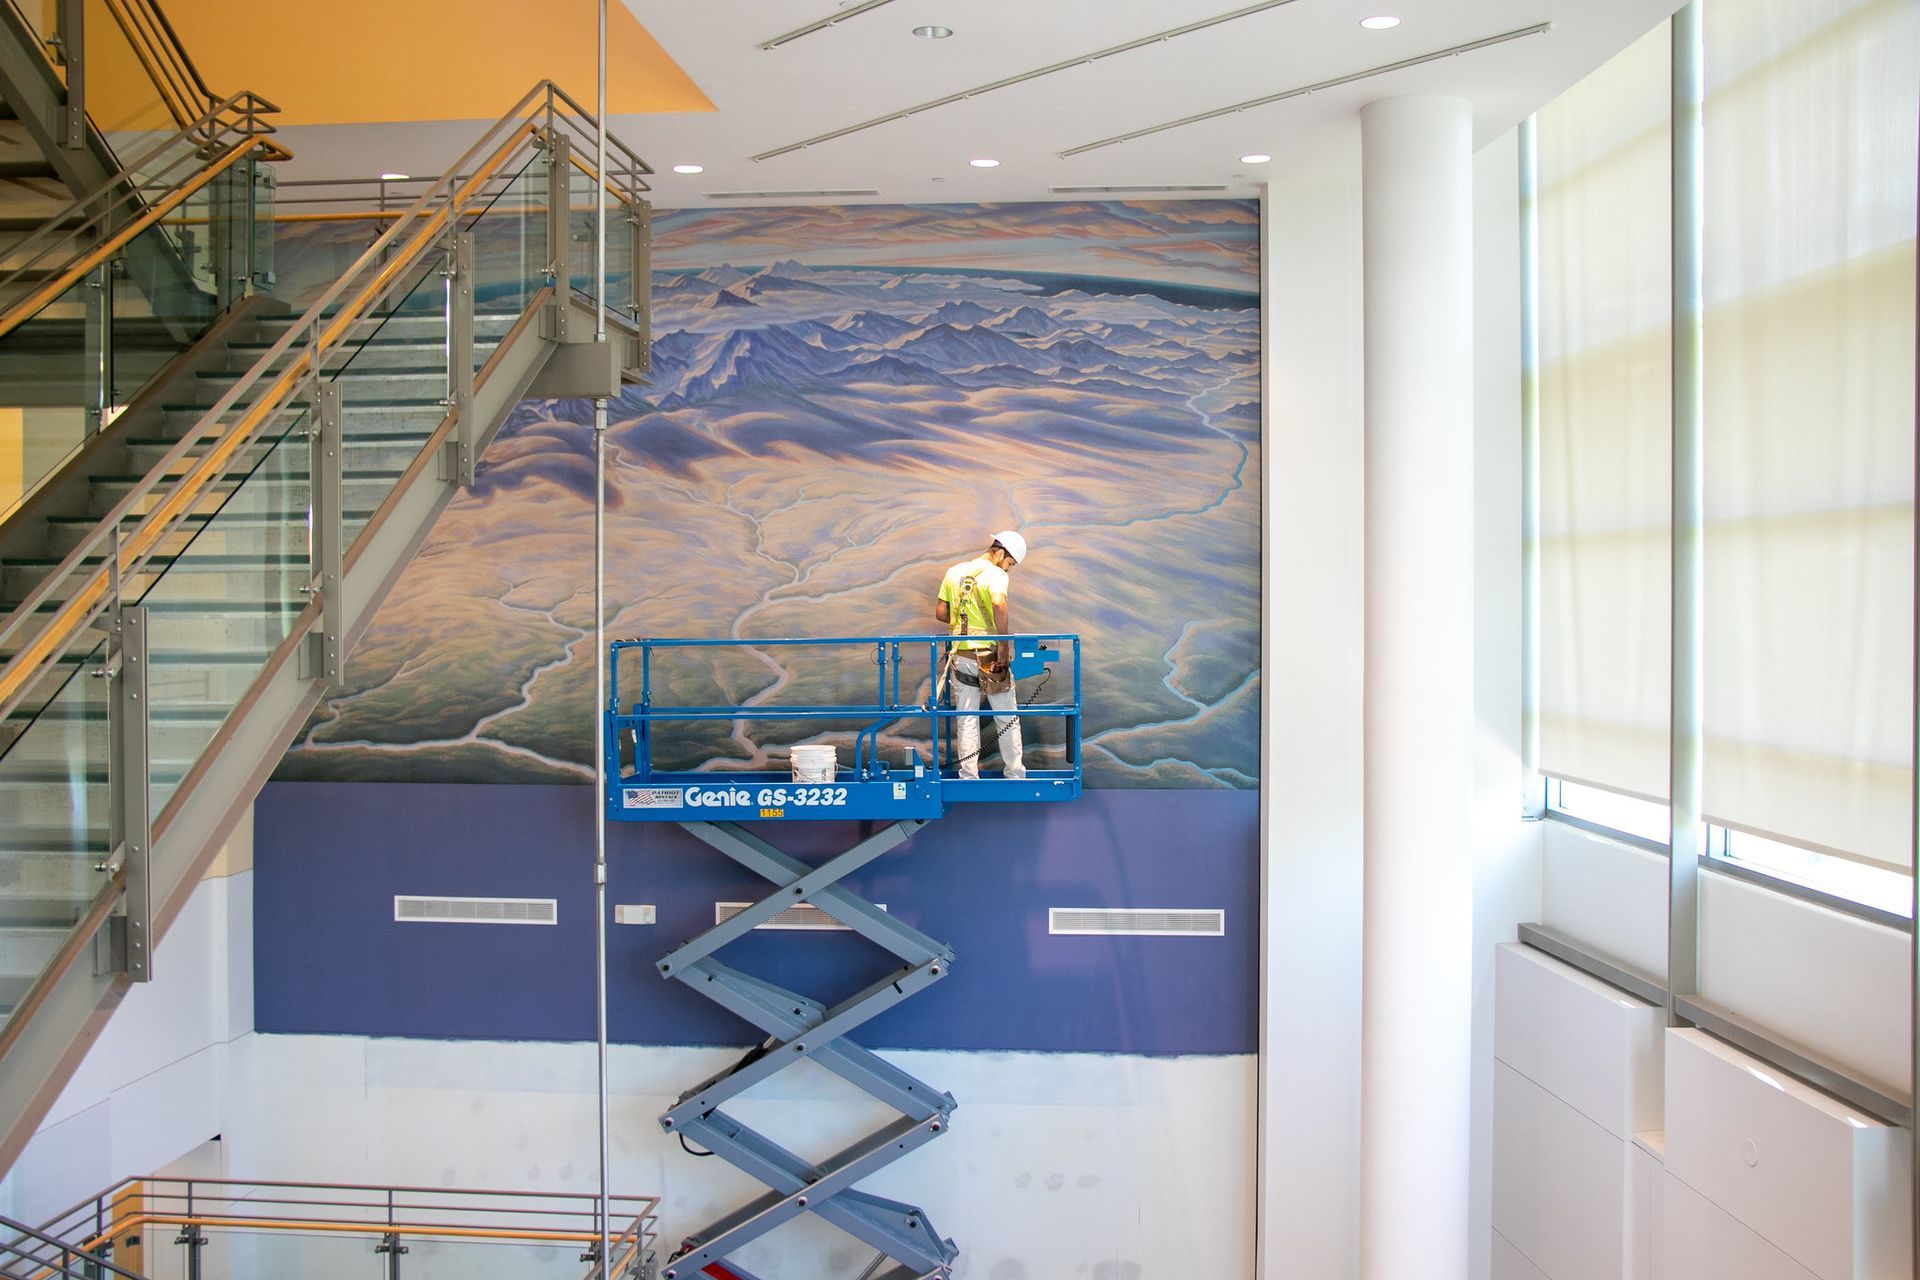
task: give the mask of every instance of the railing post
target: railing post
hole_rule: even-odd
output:
[[[101,262],[89,275],[84,292],[87,373],[90,386],[85,409],[87,435],[93,435],[105,425],[107,411],[114,401],[113,260]]]
[[[635,200],[627,206],[632,239],[629,277],[630,312],[639,334],[634,351],[629,354],[630,367],[640,374],[650,372],[651,335],[650,294],[652,208],[646,200]]]
[[[555,341],[567,342],[571,301],[571,146],[569,137],[556,131],[552,135],[547,160],[547,251],[548,275],[554,291],[549,314],[552,318],[550,335]]]
[[[410,1252],[410,1248],[401,1244],[398,1233],[387,1233],[382,1238],[382,1243],[375,1248],[376,1255],[385,1255],[385,1280],[400,1280],[401,1267],[399,1258]]]
[[[66,100],[61,129],[61,144],[68,149],[80,150],[85,148],[87,135],[85,109],[85,63],[84,0],[60,0],[56,18],[56,33],[61,59],[66,69]]]
[[[342,677],[342,652],[346,614],[342,596],[344,487],[342,461],[343,439],[341,424],[342,397],[339,383],[318,377],[316,352],[308,438],[312,525],[311,544],[311,591],[319,593],[322,603],[321,626],[312,636],[307,675],[328,690],[338,687]]]
[[[201,1251],[208,1242],[208,1238],[200,1232],[197,1226],[190,1222],[182,1227],[180,1234],[176,1237],[174,1243],[184,1246],[186,1253],[185,1280],[202,1280],[202,1262]]]
[[[449,367],[451,406],[457,418],[453,441],[456,452],[452,480],[461,487],[471,487],[475,482],[478,424],[474,411],[475,350],[474,237],[471,232],[459,232],[453,238],[452,268],[448,280]]]
[[[108,713],[109,870],[116,867],[125,873],[121,905],[109,925],[111,952],[106,968],[123,971],[136,983],[152,979],[151,955],[150,788],[148,669],[148,610],[143,606],[122,604],[118,568],[118,541],[111,546],[113,603],[109,616],[108,660],[98,673],[109,680]]]
[[[250,212],[253,161],[245,158],[212,179],[208,196],[209,264],[214,278],[217,309],[224,311],[250,292],[251,274],[248,260],[253,240]]]
[[[249,291],[272,288],[276,282],[274,249],[275,241],[273,217],[276,203],[277,177],[275,166],[259,163],[257,157],[248,161],[250,196],[249,204],[250,230],[247,266],[250,284]]]

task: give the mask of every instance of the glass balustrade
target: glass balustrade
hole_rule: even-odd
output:
[[[65,286],[59,287],[66,260],[59,244],[23,247],[25,256],[43,255],[54,267],[8,260],[0,272],[0,301],[19,307],[0,336],[0,522],[143,391],[153,378],[207,331],[224,306],[247,292],[255,271],[262,219],[271,217],[270,184],[259,183],[252,158],[244,158],[178,202],[168,213]]]

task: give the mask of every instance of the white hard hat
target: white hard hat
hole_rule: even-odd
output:
[[[1018,531],[1009,529],[998,532],[992,536],[992,540],[1011,554],[1016,563],[1025,562],[1028,550],[1026,540]]]

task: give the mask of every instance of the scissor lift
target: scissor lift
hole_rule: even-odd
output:
[[[1058,750],[1064,767],[1029,770],[1025,779],[961,778],[944,763],[953,722],[963,713],[941,707],[936,686],[950,636],[843,637],[815,640],[631,640],[609,646],[610,698],[604,726],[609,773],[605,802],[610,821],[670,821],[775,886],[770,895],[666,955],[657,968],[759,1028],[767,1039],[732,1067],[696,1086],[659,1118],[662,1128],[719,1155],[768,1186],[771,1191],[692,1235],[662,1269],[663,1280],[689,1280],[696,1275],[755,1280],[729,1256],[801,1213],[813,1212],[880,1252],[866,1276],[893,1262],[878,1280],[947,1275],[957,1251],[919,1208],[859,1191],[856,1183],[943,1133],[956,1106],[952,1096],[903,1071],[847,1038],[854,1029],[946,976],[954,960],[952,949],[848,891],[838,882],[901,844],[955,802],[1064,802],[1080,795],[1080,649],[1077,635],[1013,636],[1015,678],[1031,677],[1071,659],[1071,699],[1021,706],[1021,719],[1062,721],[1062,742],[1028,749],[1028,757]],[[812,650],[865,648],[877,669],[873,702],[764,706],[667,705],[655,701],[656,657],[671,649]],[[807,903],[901,960],[901,968],[830,1007],[716,960],[716,952],[792,906]],[[814,1061],[900,1113],[900,1118],[816,1165],[728,1116],[721,1108],[730,1100],[802,1058]],[[785,771],[655,770],[656,725],[751,721],[855,723],[853,760],[827,782],[796,783]],[[740,822],[878,818],[890,824],[815,868],[783,853]],[[883,759],[882,734],[902,735],[923,723],[925,738],[906,761]],[[622,709],[622,657],[639,663],[639,695]]]

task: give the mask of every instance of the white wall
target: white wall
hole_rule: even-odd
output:
[[[1358,126],[1328,171],[1269,186],[1263,198],[1263,492],[1266,585],[1263,622],[1262,857],[1259,1276],[1308,1276],[1333,1280],[1357,1275],[1362,869],[1362,482],[1360,173]]]
[[[156,952],[154,981],[133,987],[0,1187],[0,1213],[28,1223],[43,1221],[124,1176],[156,1170],[221,1133],[226,1124],[231,1046],[252,1029],[252,923],[251,820],[243,820],[211,875],[196,890]]]
[[[862,1184],[864,1189],[919,1205],[963,1249],[957,1274],[1005,1280],[1251,1275],[1253,1133],[1248,1125],[1256,1076],[1252,1057],[1153,1058],[1071,1054],[890,1052],[887,1058],[961,1099],[951,1133]],[[237,1045],[226,1170],[236,1178],[279,1178],[589,1192],[596,1186],[593,1045],[255,1035]],[[682,1236],[765,1191],[720,1159],[692,1159],[655,1122],[685,1088],[737,1059],[731,1050],[615,1046],[610,1071],[614,1190],[666,1194],[661,1240],[670,1249]],[[821,1069],[797,1066],[762,1085],[728,1111],[813,1160],[894,1117]],[[804,1280],[857,1274],[873,1257],[832,1228],[805,1217],[739,1254],[739,1261],[765,1280]]]

